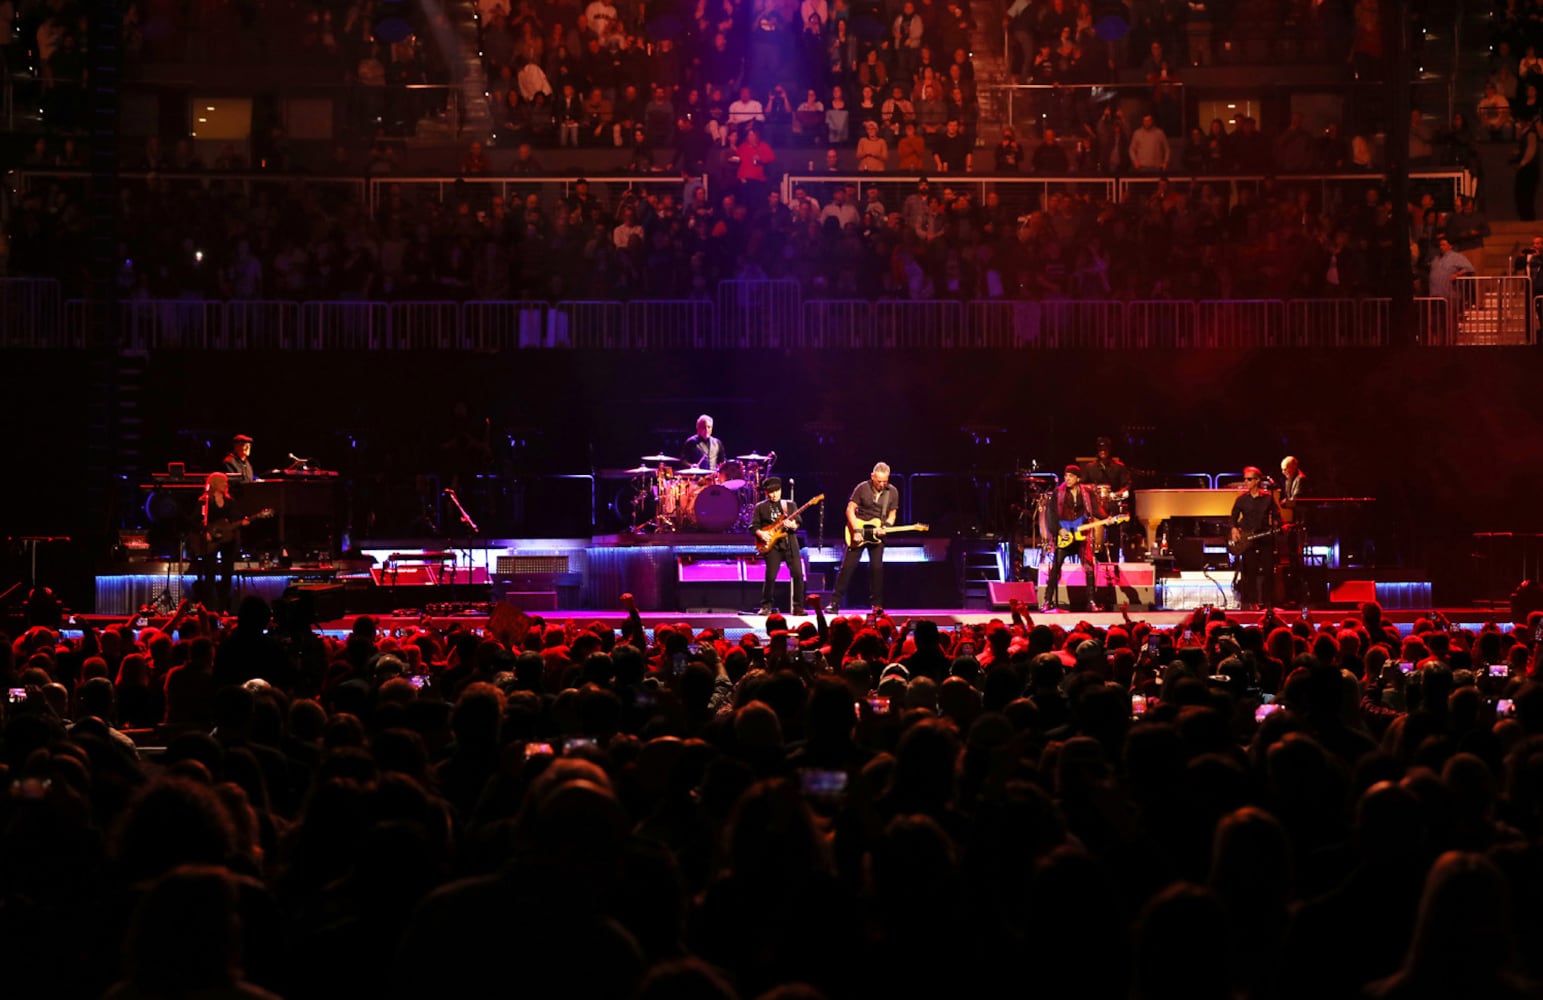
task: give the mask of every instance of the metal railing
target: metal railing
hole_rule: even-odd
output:
[[[458,190],[469,193],[468,201],[479,208],[489,205],[496,196],[514,211],[511,195],[522,198],[528,193],[545,191],[553,201],[569,198],[578,179],[577,175],[516,176],[512,175],[458,177],[454,176],[387,176],[366,179],[371,217],[378,217],[384,200],[398,196],[411,203],[420,199],[424,191],[431,190],[433,199],[443,203],[448,191]],[[678,194],[683,191],[686,180],[677,174],[644,175],[603,175],[586,177],[592,194],[613,204],[620,197],[616,192],[630,190],[662,190]],[[699,178],[705,189],[708,183],[708,177],[704,175]]]
[[[1474,276],[1455,278],[1452,297],[1448,300],[1450,311],[1447,333],[1450,344],[1479,346],[1522,345],[1535,343],[1536,310],[1531,281],[1527,276],[1493,277]]]
[[[255,188],[304,188],[311,191],[345,188],[357,203],[364,204],[372,181],[368,178],[348,175],[306,174],[267,172],[234,172],[206,170],[202,171],[120,171],[114,183],[124,186],[152,183],[164,189],[175,190],[182,185],[194,185],[206,189],[217,186],[223,188],[237,187],[248,198]],[[93,175],[87,169],[51,169],[43,170],[22,168],[8,173],[18,192],[31,193],[41,184],[59,183],[67,188],[79,187],[82,197]]]
[[[49,279],[0,279],[0,348],[79,349],[93,345],[136,350],[363,350],[492,352],[547,349],[612,350],[765,350],[820,349],[892,350],[1221,349],[1383,347],[1410,342],[1431,347],[1533,345],[1543,296],[1533,297],[1527,278],[1459,278],[1452,298],[1416,298],[1413,332],[1392,329],[1390,299],[1143,300],[804,300],[794,281],[732,281],[720,283],[716,300],[398,302],[139,299],[110,303],[62,299],[58,283]],[[95,321],[104,309],[116,311],[117,343],[100,344]]]
[[[985,204],[988,194],[996,193],[1004,208],[1014,214],[1047,207],[1050,188],[1088,193],[1105,201],[1114,201],[1119,190],[1116,178],[1074,175],[1053,176],[997,175],[986,172],[963,174],[902,174],[869,172],[848,174],[784,174],[781,185],[784,203],[792,204],[796,189],[802,186],[823,203],[829,201],[829,192],[838,185],[855,187],[859,212],[864,210],[867,189],[878,188],[887,212],[899,211],[905,197],[915,191],[917,182],[925,176],[933,190],[940,193],[944,187],[972,194],[977,205]]]
[[[1164,184],[1177,193],[1187,193],[1194,184],[1226,185],[1228,189],[1227,203],[1234,206],[1238,201],[1238,190],[1246,186],[1256,191],[1267,183],[1283,186],[1318,185],[1320,194],[1318,205],[1326,208],[1345,203],[1359,203],[1367,187],[1380,184],[1383,176],[1377,173],[1325,173],[1269,175],[1259,174],[1191,174],[1171,169],[1165,174],[1127,174],[1116,181],[1117,197],[1122,203],[1146,189]],[[1468,170],[1451,168],[1410,170],[1407,175],[1412,183],[1430,185],[1451,183],[1451,204],[1456,205],[1458,196],[1469,190],[1475,178]]]

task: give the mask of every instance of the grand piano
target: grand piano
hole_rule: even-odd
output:
[[[1194,518],[1229,518],[1235,498],[1242,491],[1232,488],[1218,489],[1136,489],[1136,513],[1146,532],[1149,552],[1158,552],[1156,537],[1159,524],[1171,518],[1183,517]]]

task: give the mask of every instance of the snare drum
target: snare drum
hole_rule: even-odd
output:
[[[685,513],[688,521],[701,531],[716,532],[728,532],[738,519],[740,505],[737,492],[724,485],[715,484],[696,491],[687,501]]]

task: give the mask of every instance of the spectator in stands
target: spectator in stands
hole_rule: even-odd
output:
[[[1540,97],[1540,88],[1538,84],[1530,83],[1525,85],[1523,95],[1521,99],[1512,103],[1512,116],[1517,122],[1528,121],[1538,122],[1543,120],[1543,97]]]
[[[744,190],[741,200],[747,204],[755,204],[761,201],[760,190],[768,180],[768,168],[775,160],[774,150],[760,135],[756,128],[752,126],[745,130],[743,139],[735,149],[734,153],[738,160],[736,179]]]
[[[580,129],[585,119],[584,103],[578,96],[572,83],[562,84],[562,92],[554,112],[554,118],[557,124],[558,142],[559,146],[578,146]]]
[[[830,103],[825,110],[825,140],[833,145],[844,145],[850,141],[850,120],[851,110],[847,104],[843,87],[837,84],[833,89]]]
[[[1288,127],[1275,138],[1273,145],[1274,168],[1281,173],[1303,173],[1313,169],[1315,158],[1315,143],[1313,135],[1305,127],[1303,113],[1293,111]]]
[[[754,98],[749,87],[741,87],[738,99],[729,105],[727,123],[728,127],[737,131],[749,124],[764,122],[766,117],[762,103]]]
[[[491,168],[482,143],[478,140],[472,140],[463,159],[460,172],[464,176],[479,176],[486,175]]]
[[[889,151],[887,142],[879,133],[879,123],[871,118],[864,121],[865,135],[857,141],[857,169],[862,172],[880,172],[888,169],[888,159]]]
[[[910,79],[919,69],[921,62],[920,52],[924,43],[925,24],[912,0],[906,0],[900,11],[895,17],[891,26],[891,33],[897,73],[901,79]]]
[[[1536,197],[1539,175],[1539,124],[1537,119],[1520,119],[1517,124],[1518,140],[1518,149],[1511,162],[1515,170],[1513,185],[1514,200],[1518,219],[1522,221],[1534,221],[1536,217]]]
[[[1437,255],[1431,260],[1429,275],[1429,294],[1433,297],[1445,299],[1454,311],[1459,307],[1459,295],[1454,278],[1475,275],[1475,269],[1467,257],[1455,250],[1446,234],[1442,232],[1437,239]]]
[[[936,137],[932,145],[933,166],[941,173],[970,173],[973,168],[973,152],[957,118],[950,118],[942,133]]]
[[[898,142],[905,134],[905,124],[915,124],[915,110],[913,104],[906,96],[906,88],[898,83],[891,88],[891,96],[885,100],[881,106],[882,121],[887,141]]]
[[[1152,173],[1163,172],[1167,170],[1170,158],[1170,151],[1166,136],[1161,129],[1157,127],[1151,114],[1145,114],[1142,120],[1141,126],[1132,133],[1129,145],[1129,155],[1132,168],[1141,172]]]
[[[794,114],[792,132],[806,143],[818,143],[824,138],[825,106],[814,89],[810,88],[806,92],[805,98],[799,105]]]
[[[1000,174],[1015,175],[1021,171],[1023,152],[1011,125],[1003,126],[1000,140],[994,151],[994,163],[996,172]]]
[[[1047,176],[1064,176],[1070,172],[1070,165],[1066,152],[1053,128],[1045,127],[1041,140],[1033,154],[1033,171],[1037,174]]]
[[[914,173],[924,171],[928,162],[926,142],[918,133],[916,123],[908,120],[904,127],[904,135],[900,140],[897,150],[898,158],[898,169],[903,172]]]
[[[1455,211],[1446,218],[1445,229],[1455,250],[1460,252],[1473,250],[1481,248],[1485,239],[1490,235],[1490,226],[1483,212],[1478,209],[1475,198],[1471,196],[1460,196]]]
[[[614,110],[612,102],[605,98],[601,88],[597,86],[591,88],[589,95],[583,102],[582,111],[583,116],[581,134],[584,144],[594,146],[614,144],[612,129]]]
[[[1477,105],[1477,113],[1480,124],[1486,129],[1491,141],[1499,141],[1512,124],[1510,103],[1500,92],[1496,83],[1492,80],[1485,83],[1483,95]]]

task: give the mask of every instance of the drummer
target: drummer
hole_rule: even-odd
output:
[[[704,414],[696,420],[696,433],[684,441],[683,462],[688,467],[694,467],[716,472],[726,459],[726,451],[721,440],[712,436],[714,421],[710,415]]]
[[[1108,514],[1131,513],[1129,468],[1118,458],[1112,455],[1112,440],[1106,436],[1096,438],[1096,457],[1082,465],[1082,482],[1094,489]],[[1124,547],[1122,533],[1116,529],[1107,533],[1101,528],[1095,532],[1095,545],[1100,551],[1101,559],[1113,562]]]

